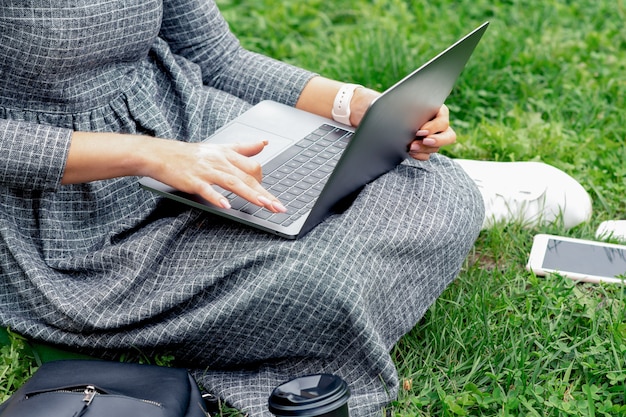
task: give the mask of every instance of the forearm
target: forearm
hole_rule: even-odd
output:
[[[146,171],[146,158],[141,149],[157,146],[162,139],[133,135],[110,133],[74,132],[72,138],[62,179],[62,184],[80,183],[126,176],[143,175]]]
[[[229,208],[229,203],[212,185],[217,185],[273,212],[282,212],[287,211],[275,197],[264,189],[260,184],[262,173],[260,164],[248,157],[258,154],[267,145],[266,141],[242,144],[216,145],[204,143],[190,143],[153,137],[110,133],[98,133],[74,132],[69,150],[64,174],[62,178],[62,184],[80,183],[126,176],[148,176],[184,192],[196,194],[218,206]]]

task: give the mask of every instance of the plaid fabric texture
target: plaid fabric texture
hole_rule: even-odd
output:
[[[0,8],[0,324],[32,338],[107,357],[136,348],[149,354],[167,351],[191,369],[204,387],[252,416],[267,415],[267,398],[274,386],[297,375],[321,372],[337,373],[351,384],[351,416],[373,416],[397,393],[398,379],[389,352],[396,340],[413,327],[436,298],[455,277],[483,222],[482,200],[470,179],[451,160],[437,155],[428,162],[408,161],[369,185],[344,214],[332,217],[297,242],[282,240],[158,198],[138,186],[134,177],[67,186],[60,185],[72,130],[138,133],[187,141],[199,141],[257,101],[271,99],[293,105],[312,73],[242,50],[211,0],[58,0],[6,0]]]

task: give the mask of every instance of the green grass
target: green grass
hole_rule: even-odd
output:
[[[454,157],[507,161],[542,161],[558,167],[579,180],[593,198],[594,214],[590,222],[567,231],[557,224],[532,229],[503,224],[481,234],[458,280],[450,286],[418,325],[398,343],[393,352],[404,388],[388,411],[399,416],[626,416],[626,290],[620,286],[576,284],[560,277],[537,278],[524,268],[534,233],[544,232],[591,239],[601,220],[626,218],[626,101],[626,11],[623,0],[525,0],[421,1],[219,0],[220,7],[245,46],[333,78],[360,83],[381,91],[486,19],[492,23],[447,102],[459,141],[441,152]],[[23,359],[13,371],[0,369],[0,386],[5,386],[7,375],[23,375],[29,359]],[[14,363],[15,350],[5,349],[1,355],[5,367]]]
[[[14,334],[6,334],[0,331],[0,402],[9,397],[13,391],[20,387],[30,376],[36,368],[34,358],[31,354],[24,339],[18,335]]]
[[[601,220],[626,218],[626,115],[626,35],[624,2],[612,0],[546,1],[355,1],[220,1],[222,10],[245,46],[331,77],[384,89],[486,19],[492,23],[448,101],[459,142],[443,151],[453,157],[506,161],[542,161],[562,169],[580,181],[594,199],[593,220],[570,231],[557,224],[529,230],[518,225],[501,225],[481,234],[458,280],[444,293],[414,330],[400,341],[393,352],[405,388],[390,410],[394,415],[455,416],[613,416],[626,415],[626,297],[624,287],[578,284],[560,277],[537,278],[524,269],[534,233],[545,232],[591,239]]]

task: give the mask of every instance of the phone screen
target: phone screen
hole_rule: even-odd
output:
[[[613,277],[626,274],[626,250],[617,248],[599,246],[553,239],[549,238],[543,263],[543,268],[557,271],[578,273],[590,275],[609,277]]]

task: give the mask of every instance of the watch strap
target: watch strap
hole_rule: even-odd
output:
[[[335,97],[331,114],[332,114],[333,120],[346,125],[351,126],[350,119],[351,112],[350,103],[356,89],[363,86],[356,84],[344,84],[340,89]]]

